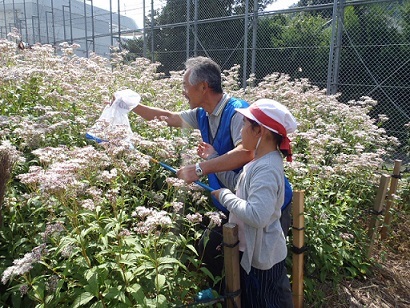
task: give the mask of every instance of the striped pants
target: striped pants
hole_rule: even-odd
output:
[[[260,270],[253,267],[248,275],[241,267],[241,304],[243,308],[288,308],[292,308],[293,306],[292,294],[289,280],[286,273],[285,260],[276,264],[270,270]]]

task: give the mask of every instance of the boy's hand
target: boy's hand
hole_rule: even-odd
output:
[[[218,154],[212,145],[205,142],[201,142],[198,146],[197,150],[197,154],[202,158],[204,159],[208,159],[211,156],[216,155]]]
[[[215,190],[210,193],[219,201],[219,197],[222,190],[227,188],[220,188],[222,189]]]

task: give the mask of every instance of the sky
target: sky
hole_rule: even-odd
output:
[[[119,0],[120,4],[120,10],[121,14],[133,18],[136,22],[138,27],[142,27],[143,13],[143,0]],[[296,0],[278,0],[268,7],[268,11],[283,9],[287,8],[293,4],[299,2]],[[93,0],[94,6],[109,10],[110,6],[110,0]],[[145,0],[146,14],[149,14],[151,7],[151,0]],[[118,7],[118,0],[112,0],[112,10],[117,13]],[[154,5],[160,5],[166,2],[165,0],[154,0]],[[154,6],[154,9],[158,8]]]
[[[275,2],[267,8],[267,11],[269,11],[283,9],[289,8],[290,6],[298,2],[298,0],[278,0]]]

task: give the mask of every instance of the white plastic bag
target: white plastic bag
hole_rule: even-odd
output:
[[[112,105],[116,106],[117,109],[128,112],[137,107],[141,99],[140,95],[134,91],[133,91],[129,89],[125,89],[127,90],[123,90],[115,92],[114,95],[115,99]]]
[[[102,112],[99,118],[86,134],[86,138],[95,140],[98,142],[109,141],[111,135],[115,133],[115,131],[121,131],[125,135],[123,139],[128,139],[132,133],[128,117],[128,113],[138,105],[141,99],[139,94],[131,90],[127,89],[127,90],[118,91],[114,93],[115,100],[111,105],[107,105]]]

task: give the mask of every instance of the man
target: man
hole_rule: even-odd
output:
[[[215,189],[225,187],[216,174],[220,172],[233,170],[238,173],[241,167],[253,159],[253,152],[243,149],[241,142],[241,132],[243,116],[236,112],[234,108],[244,108],[248,106],[247,102],[231,97],[223,93],[221,75],[221,70],[218,64],[206,57],[195,57],[187,60],[185,64],[186,69],[183,78],[183,94],[188,100],[190,109],[182,112],[173,112],[140,104],[132,110],[137,114],[147,120],[158,118],[167,122],[168,126],[199,129],[204,142],[211,144],[216,151],[217,155],[194,165],[183,166],[177,172],[177,176],[189,183],[197,180],[201,177],[207,175],[211,187]],[[207,267],[214,276],[222,276],[223,262],[221,258],[217,258],[222,252],[217,248],[222,242],[222,229],[210,231],[210,238],[205,247],[200,242],[200,249],[205,249],[203,260],[207,265]],[[213,204],[220,210],[228,214],[227,210],[213,197]]]
[[[225,139],[232,139],[233,147],[224,153],[222,153],[213,142],[210,142],[215,148],[219,155],[217,158],[211,159],[200,163],[199,166],[202,171],[197,170],[196,165],[183,166],[177,173],[178,177],[183,179],[189,183],[196,181],[202,176],[218,172],[233,170],[242,166],[253,158],[253,153],[243,149],[241,145],[240,130],[242,126],[242,116],[235,112],[230,120],[230,126],[226,125],[227,131],[218,131],[219,124],[227,103],[246,108],[249,104],[244,101],[230,97],[223,93],[220,67],[212,60],[205,57],[195,57],[187,60],[185,64],[186,70],[183,79],[183,94],[188,100],[190,106],[190,110],[179,112],[173,112],[158,108],[147,106],[140,104],[132,110],[147,120],[151,120],[157,118],[166,121],[169,126],[176,127],[186,127],[194,129],[200,129],[202,135],[204,134],[203,127],[199,127],[197,116],[198,112],[202,118],[205,112],[209,120],[210,138],[211,140],[219,136]],[[218,136],[214,136],[218,132]]]

